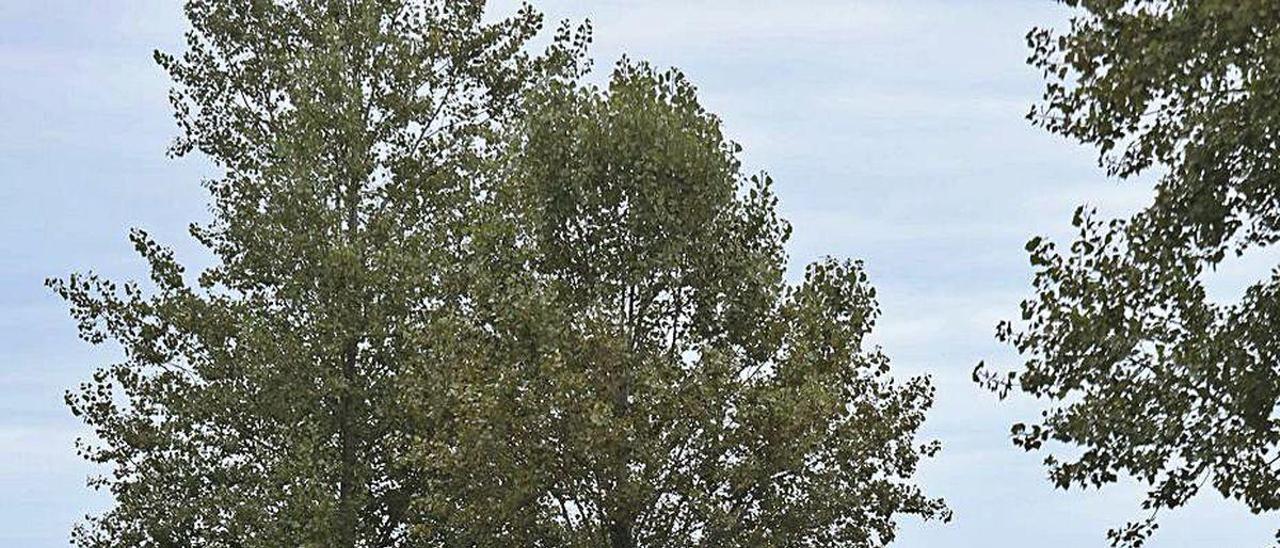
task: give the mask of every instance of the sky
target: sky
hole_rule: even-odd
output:
[[[1029,294],[1030,270],[1022,245],[1034,234],[1066,239],[1074,207],[1086,203],[1109,215],[1126,215],[1150,201],[1150,181],[1110,182],[1097,167],[1093,152],[1034,128],[1022,118],[1041,90],[1038,73],[1025,65],[1024,35],[1032,26],[1062,26],[1069,12],[1048,0],[849,1],[653,0],[645,2],[547,0],[534,3],[552,19],[592,19],[597,79],[622,55],[682,69],[698,87],[704,106],[722,117],[728,136],[742,144],[745,169],[768,171],[775,180],[783,214],[795,227],[789,250],[793,278],[808,262],[825,255],[863,259],[877,289],[883,313],[875,334],[899,376],[930,375],[939,391],[921,438],[941,440],[944,452],[924,465],[918,479],[928,493],[946,498],[956,517],[948,524],[903,519],[897,547],[1105,547],[1105,529],[1140,517],[1141,486],[1127,481],[1100,491],[1055,491],[1045,477],[1041,453],[1023,453],[1008,440],[1009,424],[1038,417],[1039,403],[1025,398],[1002,402],[970,383],[969,372],[980,359],[1001,370],[1018,366],[1018,357],[993,338],[995,323],[1016,316],[1018,302]],[[152,49],[178,50],[185,22],[173,0],[5,0],[0,3],[0,546],[51,547],[67,545],[71,524],[110,502],[84,485],[93,468],[76,457],[73,442],[83,429],[62,404],[63,393],[118,355],[112,347],[93,348],[78,340],[64,304],[43,287],[43,279],[89,269],[116,280],[146,276],[126,237],[129,227],[143,227],[194,265],[207,259],[185,233],[186,225],[208,217],[201,178],[214,173],[199,159],[169,160],[164,149],[176,133],[166,98],[167,79],[151,60]],[[1241,504],[1208,493],[1186,508],[1164,514],[1153,548],[1266,546],[1280,526],[1278,516],[1251,517]],[[1275,257],[1245,256],[1210,279],[1215,294],[1228,299]],[[514,5],[503,0],[492,7],[498,15]]]

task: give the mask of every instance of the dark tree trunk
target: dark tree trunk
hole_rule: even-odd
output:
[[[353,425],[353,386],[355,379],[356,343],[352,342],[345,350],[342,373],[345,384],[339,403],[339,435],[341,448],[337,544],[342,548],[354,548],[356,544],[356,533],[357,521],[354,500],[355,467],[356,461]]]
[[[632,529],[633,528],[632,521],[629,517],[623,517],[610,519],[609,531],[610,543],[611,548],[635,548],[636,545]]]
[[[339,548],[354,548],[357,544],[358,519],[355,498],[356,441],[354,399],[357,376],[356,364],[358,351],[359,336],[352,336],[344,350],[342,369],[343,385],[339,403],[340,470],[337,544]],[[345,203],[347,241],[349,245],[356,245],[359,226],[358,206],[360,184],[352,182],[348,188]],[[349,280],[347,300],[353,311],[358,303],[357,288]]]

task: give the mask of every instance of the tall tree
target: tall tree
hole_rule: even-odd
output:
[[[735,145],[723,136],[719,120],[699,105],[694,88],[677,72],[662,72],[623,60],[604,91],[559,78],[532,95],[511,142],[504,175],[487,195],[485,230],[475,241],[487,261],[474,269],[474,325],[467,360],[480,365],[463,369],[476,375],[446,408],[485,419],[456,425],[449,453],[422,442],[416,465],[452,482],[427,491],[416,507],[446,519],[423,535],[480,545],[653,547],[668,546],[881,546],[894,539],[898,515],[948,518],[943,502],[926,497],[911,481],[920,458],[935,454],[937,444],[916,445],[914,437],[934,396],[927,379],[891,380],[887,357],[864,341],[878,314],[873,292],[860,263],[828,259],[809,265],[799,286],[783,282],[788,225],[778,217],[769,177],[743,177]],[[417,414],[428,423],[439,424],[427,408]],[[445,472],[470,465],[469,476]],[[424,391],[440,382],[424,376]]]
[[[114,507],[76,527],[72,540],[81,546],[394,546],[406,544],[410,502],[428,482],[396,458],[409,444],[400,393],[401,371],[411,367],[447,367],[419,349],[450,339],[449,311],[464,299],[456,291],[466,250],[466,212],[492,148],[494,130],[507,121],[534,75],[572,69],[580,46],[565,29],[544,57],[525,54],[527,42],[541,26],[540,16],[527,6],[508,19],[485,23],[482,1],[318,0],[236,2],[189,0],[184,7],[191,24],[185,53],[155,55],[175,83],[171,96],[181,130],[173,154],[204,153],[223,173],[205,184],[212,195],[213,222],[190,229],[217,264],[190,278],[168,250],[137,230],[130,237],[151,268],[151,288],[135,282],[117,284],[89,273],[49,282],[69,302],[83,337],[95,344],[113,340],[124,350],[124,360],[101,368],[66,399],[97,436],[81,444],[82,454],[110,469],[92,482],[114,496]]]
[[[1036,296],[1022,303],[1022,322],[1001,324],[997,334],[1026,356],[1025,367],[1006,376],[975,370],[975,378],[1005,395],[1012,388],[1052,402],[1038,424],[1013,426],[1014,443],[1031,451],[1051,440],[1081,447],[1073,457],[1047,457],[1051,478],[1059,487],[1104,485],[1125,474],[1152,486],[1144,504],[1151,515],[1109,533],[1114,545],[1140,545],[1155,527],[1158,510],[1182,506],[1207,486],[1260,514],[1280,509],[1280,418],[1276,414],[1279,392],[1280,269],[1251,286],[1234,302],[1218,303],[1207,298],[1203,276],[1228,258],[1280,240],[1280,4],[1266,1],[1069,1],[1076,12],[1066,33],[1037,28],[1028,35],[1032,65],[1042,70],[1048,81],[1042,104],[1029,115],[1038,126],[1098,148],[1107,174],[1124,179],[1152,171],[1158,176],[1153,203],[1129,219],[1104,220],[1082,208],[1073,219],[1079,237],[1065,250],[1040,237],[1029,241]]]

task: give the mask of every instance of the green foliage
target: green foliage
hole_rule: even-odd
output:
[[[131,237],[151,270],[151,282],[118,285],[88,273],[49,283],[66,299],[86,341],[118,343],[125,356],[67,394],[67,403],[95,432],[80,452],[109,471],[92,483],[109,491],[116,505],[77,527],[72,540],[79,546],[880,546],[893,539],[897,515],[949,518],[941,501],[925,497],[911,481],[919,460],[938,451],[913,439],[934,394],[926,379],[894,382],[884,355],[863,341],[878,315],[873,292],[859,263],[827,259],[810,266],[798,287],[783,282],[788,226],[778,218],[769,177],[743,178],[733,145],[681,75],[623,62],[605,92],[580,84],[589,29],[563,26],[544,55],[526,53],[542,21],[529,7],[497,23],[482,19],[483,2],[366,0],[236,3],[190,0],[187,52],[155,56],[175,81],[172,100],[181,129],[173,154],[204,153],[224,172],[208,186],[214,220],[190,231],[215,257],[215,266],[189,277],[170,251],[136,230]]]
[[[1043,103],[1029,117],[1047,130],[1098,147],[1106,172],[1125,179],[1154,169],[1159,176],[1154,203],[1129,219],[1106,221],[1081,208],[1073,221],[1079,235],[1067,250],[1039,237],[1027,243],[1035,273],[1035,297],[1022,303],[1022,322],[1001,324],[998,337],[1013,344],[1027,359],[1024,369],[1006,378],[976,370],[975,378],[1004,395],[1012,388],[1054,402],[1038,424],[1014,426],[1014,443],[1032,451],[1050,440],[1082,446],[1083,451],[1072,459],[1047,458],[1051,478],[1059,487],[1104,485],[1128,474],[1152,486],[1144,504],[1152,516],[1109,533],[1113,545],[1141,545],[1156,526],[1156,511],[1182,506],[1206,485],[1260,514],[1280,509],[1280,419],[1276,412],[1280,390],[1275,333],[1280,326],[1280,270],[1253,285],[1235,303],[1219,304],[1207,300],[1202,278],[1228,255],[1272,244],[1280,235],[1280,204],[1275,137],[1280,134],[1280,42],[1280,5],[1262,1],[1069,1],[1078,10],[1065,34],[1037,28],[1028,35],[1032,65],[1042,69],[1048,81]]]
[[[155,54],[175,82],[171,97],[182,132],[173,147],[177,156],[199,150],[225,172],[206,184],[213,197],[211,224],[191,227],[191,234],[215,255],[217,265],[189,280],[170,252],[136,230],[131,237],[151,268],[153,290],[134,283],[119,285],[90,274],[49,282],[69,303],[87,341],[119,343],[126,357],[67,394],[67,403],[97,434],[80,451],[111,471],[92,483],[111,492],[115,506],[77,528],[73,541],[82,546],[391,546],[405,543],[407,506],[424,481],[418,472],[398,465],[397,456],[406,450],[406,418],[401,411],[400,372],[434,357],[421,348],[449,338],[466,243],[466,209],[475,191],[475,174],[493,155],[495,129],[511,118],[526,87],[543,74],[573,73],[585,39],[564,29],[545,56],[526,55],[526,43],[541,26],[540,16],[527,7],[506,21],[482,22],[483,2],[340,1],[240,2],[190,0],[185,7],[192,26],[182,55]]]
[[[612,76],[607,92],[558,80],[530,99],[526,119],[512,137],[513,153],[489,201],[485,235],[477,244],[489,262],[475,272],[477,307],[488,342],[474,361],[493,365],[448,406],[485,419],[458,427],[453,462],[440,462],[438,448],[423,443],[418,463],[452,479],[417,501],[423,509],[454,514],[421,534],[456,543],[458,533],[480,545],[577,546],[881,546],[894,539],[896,514],[947,519],[948,511],[909,482],[921,457],[936,453],[937,444],[914,445],[913,437],[932,401],[932,389],[924,378],[898,384],[889,379],[887,358],[863,342],[877,315],[873,292],[859,263],[825,260],[809,266],[803,284],[791,287],[782,281],[788,225],[777,217],[770,178],[740,176],[737,146],[723,138],[719,121],[700,107],[693,88],[678,72],[662,72],[623,60]],[[470,476],[446,473],[457,467],[470,467]],[[410,399],[424,418],[432,411]]]

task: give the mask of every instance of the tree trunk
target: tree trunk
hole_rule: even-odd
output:
[[[609,530],[610,544],[611,548],[635,548],[635,541],[632,529],[633,528],[632,519],[628,516],[610,518]]]
[[[628,481],[629,444],[630,440],[620,439],[614,459],[614,490],[612,494],[612,507],[608,525],[610,548],[635,548],[634,527],[634,516],[627,500],[623,500],[621,487]],[[629,286],[624,293],[623,322],[626,341],[626,353],[619,359],[613,405],[613,415],[615,420],[625,421],[630,413],[630,401],[632,386],[631,360],[636,347],[634,289]]]
[[[354,548],[356,544],[356,532],[357,522],[354,501],[355,466],[356,462],[354,433],[352,429],[353,417],[353,385],[355,381],[355,363],[357,346],[354,341],[346,347],[343,365],[343,372],[344,385],[339,404],[339,434],[341,449],[338,518],[337,546],[341,548]]]
[[[342,369],[343,385],[339,403],[340,472],[337,539],[339,548],[355,548],[357,541],[358,518],[355,503],[356,432],[354,432],[354,394],[357,377],[356,364],[359,340],[359,336],[353,334],[344,350]],[[356,245],[359,226],[358,210],[360,184],[349,183],[345,204],[347,241],[348,245]],[[348,305],[355,308],[357,288],[348,279]]]

